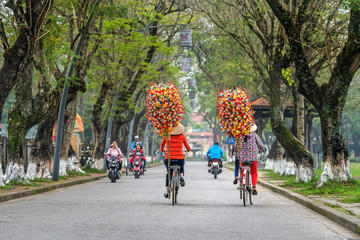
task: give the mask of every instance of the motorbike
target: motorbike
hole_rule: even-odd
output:
[[[134,156],[133,167],[133,172],[135,176],[135,178],[140,178],[140,175],[144,175],[144,167],[143,158],[142,160],[143,156],[141,155],[136,155]]]
[[[220,161],[219,159],[212,159],[212,161],[210,161],[211,167],[211,173],[214,175],[214,179],[217,179],[217,175],[221,173],[222,171],[223,170],[219,167]]]
[[[92,162],[91,155],[89,151],[89,147],[87,147],[86,150],[81,152],[82,154],[81,153],[80,163],[82,167],[86,165],[87,165]]]
[[[108,160],[108,167],[109,171],[108,176],[112,183],[116,182],[116,180],[119,180],[121,176],[121,172],[119,172],[120,166],[121,163],[118,161],[118,157],[120,157],[120,155],[115,156],[107,155],[111,157]]]

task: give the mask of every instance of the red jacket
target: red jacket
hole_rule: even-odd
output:
[[[188,143],[184,134],[181,134],[177,135],[171,135],[170,144],[170,159],[172,160],[184,160],[183,147],[184,144],[187,150],[188,151],[192,150],[191,149]],[[167,147],[167,142],[169,142],[164,137],[161,143],[160,149],[163,153],[165,150],[165,144]],[[168,151],[166,151],[166,159],[169,159],[168,156]]]
[[[133,156],[130,160],[130,164],[131,163],[135,160],[134,156],[137,155],[136,152],[137,154],[137,149],[135,149],[133,155]],[[144,150],[140,149],[140,154],[142,157],[142,159],[146,161],[146,159],[143,153],[143,151]]]

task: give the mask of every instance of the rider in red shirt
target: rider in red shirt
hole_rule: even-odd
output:
[[[134,150],[132,158],[130,160],[131,168],[133,168],[133,163],[135,159],[135,156],[142,156],[142,158],[145,162],[146,160],[146,159],[143,152],[141,145],[138,142],[136,145],[136,149]],[[144,166],[146,166],[145,163]],[[145,172],[145,169],[144,170]]]

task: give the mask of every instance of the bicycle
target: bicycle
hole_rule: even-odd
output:
[[[246,206],[250,201],[250,205],[252,205],[254,201],[254,198],[252,192],[252,186],[250,170],[250,165],[252,165],[252,162],[250,161],[242,161],[239,167],[239,173],[241,177],[239,177],[240,181],[239,180],[239,185],[238,189],[240,190],[240,200],[243,200],[243,205]],[[240,166],[243,165],[244,167]],[[242,171],[243,169],[244,173]]]
[[[171,193],[169,193],[168,198],[172,197],[172,205],[178,204],[177,203],[177,197],[179,189],[180,183],[180,173],[179,175],[180,167],[182,166],[177,165],[173,165],[171,166],[170,167],[171,179],[170,183],[170,187],[169,189]]]

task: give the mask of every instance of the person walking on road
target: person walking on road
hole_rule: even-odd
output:
[[[238,154],[236,144],[233,150],[233,155],[236,151],[235,170],[235,178],[232,184],[237,184],[239,179],[238,178],[239,163],[246,161],[253,162],[250,166],[250,172],[252,181],[253,189],[253,194],[257,196],[257,191],[256,186],[257,182],[258,174],[257,170],[259,157],[258,153],[262,152],[266,152],[266,148],[259,137],[255,132],[257,129],[256,123],[250,128],[250,133],[243,138],[241,138],[241,145],[240,154]],[[242,180],[242,176],[240,180]]]
[[[168,161],[170,158],[170,166],[173,165],[180,165],[180,184],[183,188],[185,186],[184,173],[184,167],[185,163],[183,149],[183,145],[185,146],[188,153],[191,149],[188,143],[184,134],[183,133],[185,128],[184,127],[180,122],[173,130],[171,134],[169,142],[170,142],[170,157],[168,151],[166,151],[166,154],[164,162],[164,163],[167,169],[168,165]],[[165,146],[167,150],[168,141],[164,136],[161,143],[160,149],[163,153],[165,150]],[[169,191],[168,172],[166,175],[166,191],[164,195],[165,198],[168,198]]]
[[[214,159],[218,159],[219,162],[219,166],[221,170],[222,168],[222,162],[221,157],[224,157],[223,151],[222,150],[220,146],[219,148],[219,143],[217,142],[215,142],[213,146],[209,148],[209,149],[206,154],[206,155],[208,158],[208,172],[212,171],[211,170],[211,166],[210,161]],[[221,173],[222,169],[220,172]]]

